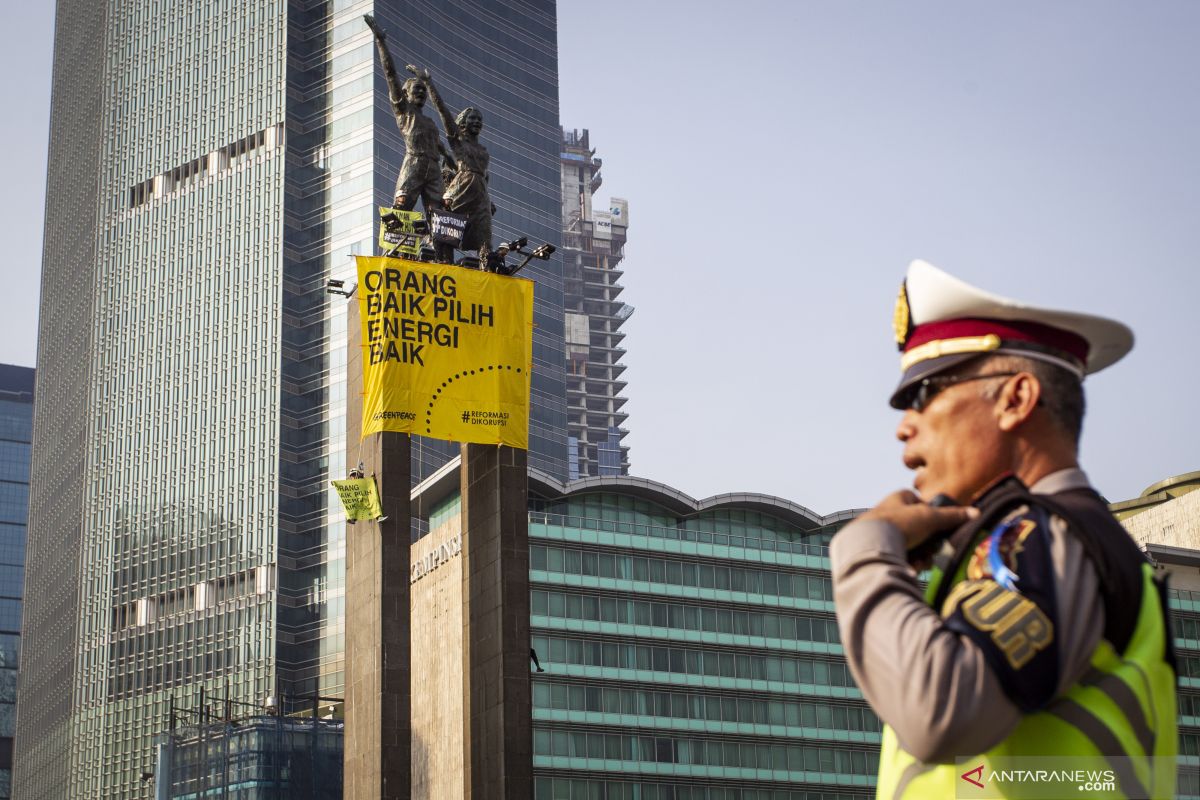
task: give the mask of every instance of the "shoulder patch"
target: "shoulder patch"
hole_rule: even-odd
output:
[[[1032,601],[992,580],[966,581],[958,585],[947,600],[947,604],[955,604],[963,619],[976,631],[989,634],[991,644],[1002,652],[1010,668],[1018,671],[1031,661],[1035,655],[1053,643],[1053,625],[1047,615]]]
[[[940,610],[947,626],[979,647],[1010,699],[1025,712],[1043,707],[1056,694],[1059,675],[1059,660],[1054,636],[1057,611],[1054,572],[1051,557],[1047,515],[1035,507],[1010,516],[979,540],[967,563],[963,581],[953,587]]]
[[[967,579],[974,580],[991,578],[1007,589],[1015,590],[1018,579],[1016,570],[1018,556],[1023,552],[1026,540],[1038,527],[1038,523],[1027,517],[1022,515],[1001,523],[994,531],[979,542],[967,566]]]

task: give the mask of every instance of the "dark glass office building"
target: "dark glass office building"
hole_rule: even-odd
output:
[[[374,13],[387,30],[396,63],[427,65],[450,106],[477,105],[484,113],[498,241],[520,234],[558,245],[561,231],[555,5],[551,0],[374,0],[298,0],[92,3],[62,0],[57,13],[38,359],[41,402],[35,408],[25,652],[14,778],[22,798],[149,798],[152,743],[173,699],[204,687],[246,702],[262,702],[281,688],[336,697],[342,693],[345,526],[327,480],[345,475],[345,392],[345,307],[324,291],[327,279],[353,277],[352,254],[373,253],[378,206],[390,203],[403,150],[363,13]],[[537,279],[530,462],[551,474],[566,477],[561,263],[557,258],[526,268]],[[446,459],[452,447],[414,443],[415,481]]]
[[[28,509],[34,387],[34,369],[9,365],[0,365],[0,800],[12,797],[12,770],[14,741],[25,557],[26,523]]]

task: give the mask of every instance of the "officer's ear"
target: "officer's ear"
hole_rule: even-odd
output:
[[[994,408],[997,415],[997,422],[1000,429],[1006,432],[1013,432],[1026,423],[1033,414],[1039,404],[1042,388],[1037,378],[1029,372],[1019,372],[1006,380],[997,393]]]

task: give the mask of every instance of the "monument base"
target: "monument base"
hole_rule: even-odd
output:
[[[533,794],[532,765],[532,710],[530,664],[530,615],[527,451],[513,448],[470,444],[462,447],[462,522],[464,533],[463,570],[464,730],[470,733],[465,743],[468,796],[475,799],[528,800]]]
[[[365,476],[375,478],[385,519],[381,521],[362,521],[347,527],[345,611],[346,616],[345,685],[344,799],[349,800],[408,800],[410,796],[410,637],[409,628],[410,516],[410,436],[387,431],[360,438],[362,403],[347,402],[346,461],[351,467],[362,461]],[[351,298],[347,305],[347,397],[361,396],[362,354],[357,298]]]

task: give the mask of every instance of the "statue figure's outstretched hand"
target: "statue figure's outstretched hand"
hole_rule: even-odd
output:
[[[410,64],[406,65],[406,70],[419,78],[427,81],[431,79],[431,74],[428,68],[422,69],[418,69],[415,65]]]
[[[364,14],[363,17],[364,21],[378,39],[383,40],[386,38],[386,33],[378,24],[372,14]]]

